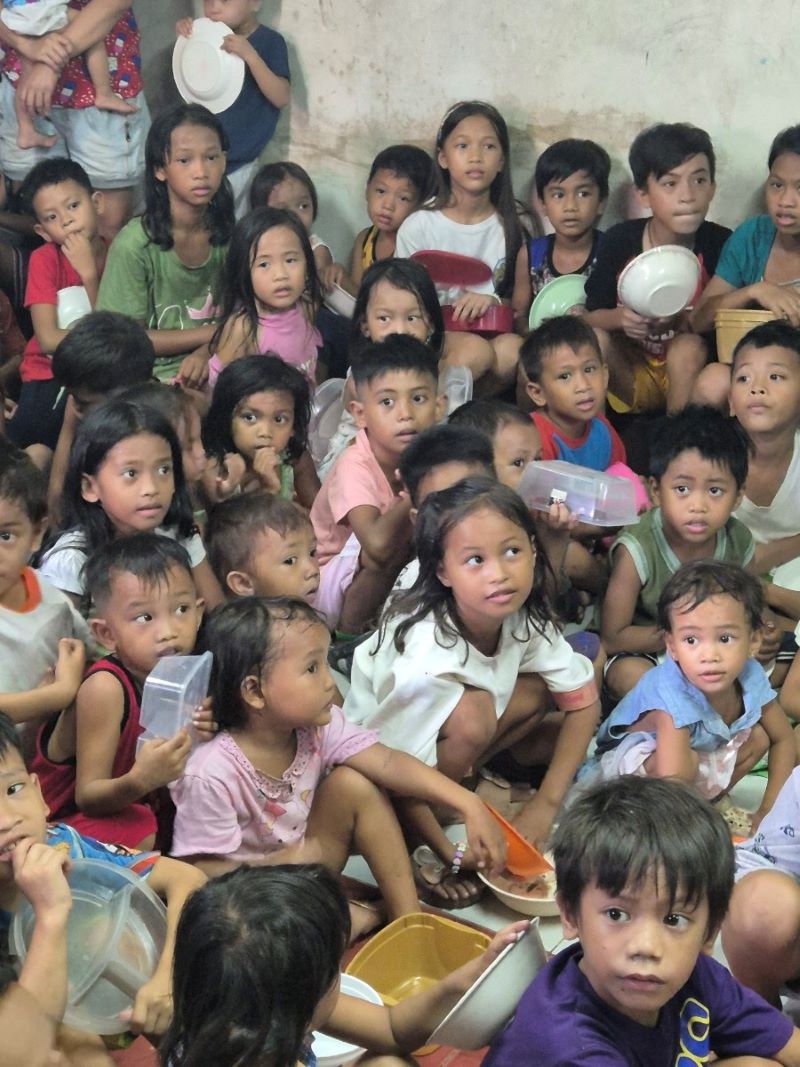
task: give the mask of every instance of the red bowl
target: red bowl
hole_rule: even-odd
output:
[[[442,305],[442,312],[445,330],[456,332],[473,332],[487,337],[491,337],[504,333],[514,333],[514,312],[512,307],[505,305],[493,305],[481,316],[472,320],[453,320],[453,305]]]

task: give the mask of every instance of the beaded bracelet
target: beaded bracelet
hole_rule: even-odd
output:
[[[460,841],[456,843],[455,852],[452,861],[450,871],[450,875],[457,875],[459,872],[462,864],[463,858],[468,846],[466,841]]]

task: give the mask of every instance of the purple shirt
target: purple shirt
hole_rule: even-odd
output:
[[[790,1020],[736,980],[723,966],[702,953],[687,983],[661,1010],[656,1027],[648,1028],[621,1014],[599,998],[578,966],[582,950],[577,943],[554,956],[526,990],[509,1025],[493,1042],[482,1067],[676,1067],[705,1063],[711,1050],[722,1058],[749,1055],[771,1058],[790,1041],[794,1028]]]

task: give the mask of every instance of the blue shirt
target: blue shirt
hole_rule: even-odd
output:
[[[762,215],[747,219],[733,232],[724,245],[718,261],[715,274],[736,289],[754,284],[762,280],[767,262],[777,231],[769,215]]]

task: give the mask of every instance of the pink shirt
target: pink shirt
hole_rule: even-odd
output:
[[[317,558],[321,567],[341,551],[352,532],[347,516],[352,509],[359,506],[373,506],[384,514],[397,498],[371,449],[366,431],[362,429],[357,434],[353,443],[344,450],[331,468],[313,504],[310,515],[317,540]]]
[[[253,766],[228,732],[222,732],[209,742],[198,746],[189,759],[183,777],[169,787],[176,809],[172,852],[174,856],[213,855],[244,863],[261,858],[264,854],[300,841],[303,837],[317,786],[329,770],[376,743],[378,734],[349,723],[338,706],[331,706],[331,722],[320,728],[301,728],[296,731],[297,749],[294,761],[279,780],[268,777]]]
[[[256,343],[256,353],[277,355],[286,363],[295,367],[305,375],[314,390],[318,350],[323,344],[319,331],[310,325],[298,304],[286,311],[268,315],[259,316]],[[224,367],[215,353],[209,362],[209,380],[212,387]]]

